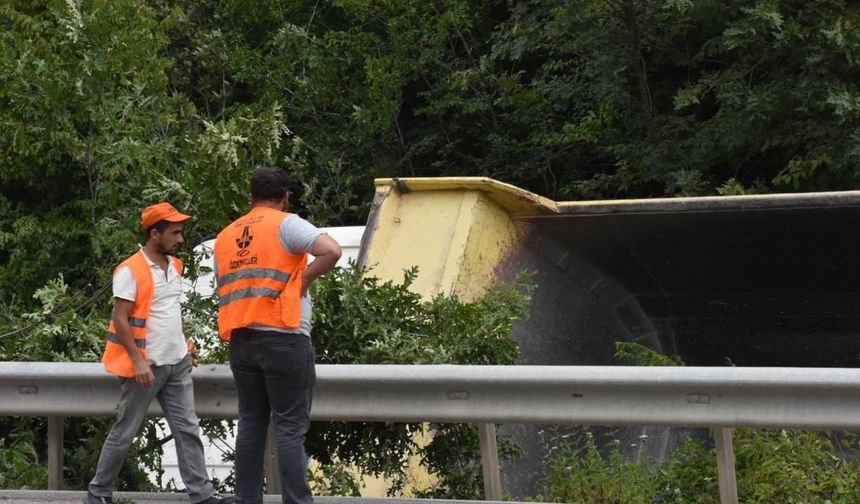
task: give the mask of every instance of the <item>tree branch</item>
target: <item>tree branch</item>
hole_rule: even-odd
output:
[[[655,134],[653,118],[652,103],[644,59],[641,54],[641,30],[639,24],[634,0],[624,0],[622,11],[622,19],[627,31],[629,61],[636,78],[641,108],[650,136]]]

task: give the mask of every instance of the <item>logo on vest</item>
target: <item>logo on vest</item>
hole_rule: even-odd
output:
[[[237,260],[230,260],[230,269],[234,269],[257,264],[258,258],[256,255],[252,257],[246,257],[251,253],[249,247],[254,238],[253,231],[251,226],[244,226],[243,230],[241,235],[235,238],[236,244],[239,249],[236,252],[236,256],[242,258]]]
[[[251,226],[245,226],[241,235],[236,238],[236,242],[237,246],[241,249],[245,249],[250,246],[250,245],[253,240],[253,235]]]

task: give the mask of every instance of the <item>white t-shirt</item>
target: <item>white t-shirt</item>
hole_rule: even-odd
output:
[[[182,325],[180,300],[182,291],[181,277],[176,270],[172,258],[168,256],[168,265],[166,273],[144,254],[153,276],[154,288],[151,307],[146,326],[147,346],[147,359],[151,365],[168,365],[175,364],[182,360],[188,352]],[[126,266],[118,269],[113,277],[113,297],[131,301],[136,300],[137,286],[130,268]]]

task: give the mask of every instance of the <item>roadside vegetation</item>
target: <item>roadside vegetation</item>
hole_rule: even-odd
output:
[[[860,181],[860,5],[844,0],[305,0],[0,0],[0,360],[98,361],[110,307],[109,280],[113,266],[136,249],[140,208],[164,199],[196,217],[185,236],[189,246],[202,242],[244,211],[249,174],[262,164],[284,166],[295,182],[292,210],[321,226],[364,224],[372,197],[374,177],[488,176],[557,200],[741,194],[857,189]],[[315,335],[320,362],[512,363],[517,351],[506,332],[523,311],[529,292],[528,282],[494,289],[472,303],[444,296],[425,302],[408,293],[414,270],[399,283],[379,283],[355,268],[332,276],[319,284]],[[439,481],[425,495],[475,498],[481,489],[474,431],[462,426],[436,426],[432,444],[416,447],[411,436],[420,426],[315,425],[308,447],[321,463],[320,489],[354,495],[358,484],[341,463],[391,478],[395,495],[403,485],[403,455],[416,450]],[[768,486],[823,485],[819,494],[779,494],[770,502],[804,502],[798,495],[821,495],[846,482],[852,456],[831,458],[833,446],[813,435],[741,432],[736,443],[791,454],[816,474],[799,475],[793,466],[757,462],[750,450],[749,479],[739,470],[746,499]],[[0,487],[45,487],[45,419],[0,417]],[[66,487],[81,489],[89,478],[110,419],[66,419]],[[160,471],[162,438],[153,419],[146,426],[121,477],[125,489],[150,490],[144,469]],[[211,303],[197,298],[188,306],[188,328],[216,362],[224,359],[211,335]],[[647,486],[692,492],[701,486],[673,486],[654,463],[632,472]],[[568,448],[600,468],[594,453],[612,454],[602,438]],[[707,447],[693,445],[677,457],[705,463]],[[218,438],[229,425],[204,421],[205,432]],[[589,496],[559,487],[558,498],[585,499]],[[189,276],[198,274],[197,260],[184,251]],[[684,472],[671,458],[661,471]],[[501,453],[512,457],[517,450],[504,440]],[[767,484],[768,467],[781,473]],[[695,485],[693,469],[682,480]]]
[[[548,444],[547,473],[545,479],[545,493],[535,500],[576,504],[714,504],[720,503],[715,450],[710,441],[714,434],[687,437],[679,448],[671,451],[660,461],[643,456],[635,463],[632,453],[647,453],[648,437],[642,436],[631,446],[624,446],[614,430],[577,428],[572,430],[547,434]],[[794,503],[848,504],[860,502],[860,439],[855,434],[779,429],[734,429],[733,434],[736,474],[740,502],[757,504]],[[636,343],[617,343],[618,357],[629,363],[639,365],[684,365],[677,356],[666,357]]]

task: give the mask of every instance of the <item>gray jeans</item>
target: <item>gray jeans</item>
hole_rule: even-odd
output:
[[[153,398],[157,398],[173,435],[176,447],[180,474],[192,503],[204,501],[216,492],[206,470],[203,447],[199,433],[199,422],[194,409],[193,385],[190,373],[192,358],[188,355],[175,365],[153,366],[154,384],[149,389],[139,385],[132,379],[122,377],[118,417],[103,445],[95,475],[89,485],[89,493],[99,497],[111,497],[115,489],[115,481],[126,458],[131,445],[139,429]]]
[[[312,390],[316,380],[313,347],[309,337],[301,334],[289,334],[244,328],[232,331],[230,347],[230,364],[237,390],[239,417],[235,454],[235,494],[241,504],[260,504],[262,500],[263,466],[266,435],[270,417],[273,421],[283,504],[311,504],[313,500],[307,480],[307,458],[304,448],[305,435],[309,427]]]

